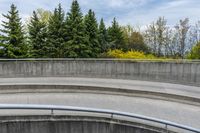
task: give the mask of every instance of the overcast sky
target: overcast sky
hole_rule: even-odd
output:
[[[120,24],[124,25],[129,24],[134,25],[138,25],[142,26],[150,23],[155,20],[160,16],[164,16],[168,21],[168,25],[174,25],[181,19],[186,17],[190,18],[190,22],[193,23],[200,20],[200,0],[78,0],[80,4],[82,12],[85,14],[90,8],[94,10],[99,21],[102,16],[105,20],[108,26],[115,16],[120,23]],[[22,17],[23,21],[31,15],[32,11],[38,8],[42,8],[48,10],[52,10],[59,4],[57,3],[61,3],[65,11],[69,11],[72,0],[0,0],[0,14],[5,13],[10,9],[10,6],[13,2],[17,6],[20,13],[20,17]],[[0,16],[0,20],[3,20],[2,16]]]

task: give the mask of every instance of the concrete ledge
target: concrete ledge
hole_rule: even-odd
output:
[[[199,87],[188,86],[182,85],[155,82],[139,81],[131,80],[107,79],[75,78],[57,78],[54,77],[50,78],[13,78],[1,79],[0,84],[0,94],[19,93],[91,93],[102,94],[121,95],[133,97],[142,97],[149,98],[158,99],[183,103],[196,105],[200,106],[200,91]]]
[[[106,133],[131,133],[135,132],[140,133],[159,133],[166,132],[165,127],[157,127],[139,123],[137,122],[130,122],[125,120],[121,120],[113,118],[114,119],[103,117],[81,116],[57,116],[59,115],[51,116],[53,115],[49,116],[45,115],[47,116],[6,116],[0,117],[0,132],[3,133],[14,133],[12,132],[19,133],[63,133],[63,131],[70,133],[97,133],[101,132]],[[168,131],[168,133],[172,133],[172,131]]]

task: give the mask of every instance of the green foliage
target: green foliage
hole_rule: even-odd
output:
[[[198,43],[193,47],[191,51],[188,55],[187,58],[190,59],[200,59],[200,42]]]
[[[116,49],[114,50],[109,50],[107,53],[107,57],[113,58],[117,58],[130,59],[156,59],[156,57],[150,54],[146,54],[143,52],[135,51],[131,50],[126,52],[124,52],[121,50]]]
[[[61,6],[61,4],[60,3],[57,9],[56,7],[52,16],[51,16],[49,20],[48,31],[47,44],[47,48],[46,50],[48,54],[47,56],[50,57],[57,58],[64,57],[64,43],[65,45],[64,37],[65,39],[64,32],[65,32],[64,29],[65,24],[64,21],[64,12]]]
[[[46,45],[47,29],[46,24],[42,21],[38,17],[37,13],[34,11],[29,24],[28,23],[29,34],[29,38],[30,42],[29,42],[31,46],[31,57],[45,57],[47,53],[44,51],[46,51],[45,47],[46,49]]]
[[[42,9],[43,8],[40,8],[36,10],[37,15],[38,13],[38,19],[39,17],[40,21],[46,24],[48,24],[50,17],[51,19],[52,13],[50,11]]]
[[[65,39],[66,40],[65,47],[65,57],[73,58],[77,58],[90,57],[90,56],[92,52],[89,46],[89,36],[88,38],[85,34],[85,27],[84,25],[82,13],[81,13],[79,5],[77,1],[78,0],[73,0],[71,7],[71,9],[69,13],[68,12],[65,24],[66,22],[65,34],[66,32]]]
[[[133,50],[136,51],[141,51],[145,53],[149,53],[149,49],[147,45],[145,44],[143,35],[139,32],[136,31],[129,25],[122,27],[123,33],[123,37],[124,35],[127,51]]]
[[[88,45],[89,49],[93,50],[92,51],[90,57],[97,57],[100,53],[100,47],[98,37],[98,25],[97,21],[95,17],[95,13],[90,9],[88,12],[88,13],[85,17],[84,21],[85,29],[85,36],[87,36],[89,40],[89,44]]]
[[[100,22],[99,28],[98,31],[98,38],[100,46],[101,53],[103,53],[107,51],[108,49],[108,35],[107,30],[104,23],[103,18],[102,18]]]
[[[147,53],[149,52],[149,50],[148,46],[144,43],[144,39],[142,35],[138,32],[132,32],[130,38],[129,37],[130,41],[129,39],[128,49],[130,50],[131,49],[135,51],[141,51]]]
[[[3,29],[1,30],[2,34],[0,38],[1,45],[2,49],[1,48],[1,53],[3,57],[14,58],[18,58],[27,57],[28,55],[28,47],[25,41],[26,41],[25,38],[21,21],[21,18],[19,18],[18,10],[14,4],[11,5],[11,10],[9,11],[7,15],[2,14],[8,20],[6,21],[2,21],[3,23],[2,25]]]
[[[73,0],[70,11],[68,12],[66,16],[60,4],[53,12],[41,9],[37,9],[33,14],[26,28],[23,27],[16,7],[12,3],[10,12],[6,15],[2,15],[8,20],[2,22],[2,28],[0,31],[0,57],[7,58],[16,58],[31,57],[38,58],[42,57],[63,58],[67,57],[70,58],[91,58],[103,56],[105,53],[107,57],[120,58],[147,59],[154,59],[155,57],[149,53],[153,53],[161,59],[164,57],[184,57],[186,49],[186,42],[192,44],[199,41],[198,32],[196,31],[188,32],[190,27],[188,23],[189,19],[182,20],[173,30],[168,27],[164,18],[160,17],[157,22],[148,26],[145,33],[135,29],[129,25],[125,27],[121,27],[114,17],[111,26],[107,29],[102,18],[98,26],[98,23],[94,12],[90,9],[84,18],[82,14],[77,0]],[[188,59],[200,59],[199,43],[197,44],[188,55]],[[191,33],[190,40],[194,41],[187,41],[188,33]],[[26,37],[28,34],[28,40]]]
[[[126,49],[125,42],[122,29],[121,28],[115,18],[114,17],[112,24],[112,26],[108,28],[108,37],[109,45],[110,49],[121,49],[125,50]]]

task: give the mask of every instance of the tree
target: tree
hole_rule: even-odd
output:
[[[85,27],[84,25],[82,13],[81,13],[79,5],[77,1],[78,0],[73,0],[71,7],[71,9],[69,13],[67,14],[65,32],[66,33],[65,36],[66,43],[65,44],[65,56],[68,57],[72,58],[85,57],[90,57],[90,56],[92,52],[91,47],[87,44],[89,44],[89,40],[87,36],[85,34]]]
[[[134,50],[137,51],[141,51],[145,53],[148,53],[149,51],[148,46],[145,44],[143,36],[138,32],[132,32],[129,40],[128,49]]]
[[[28,24],[29,36],[30,43],[31,47],[31,51],[32,57],[45,57],[47,55],[46,50],[47,49],[46,46],[46,41],[47,33],[46,24],[38,18],[38,14],[34,11],[33,10],[33,15],[30,20],[30,23]]]
[[[184,58],[186,50],[186,44],[187,34],[190,27],[189,24],[189,19],[187,18],[183,19],[185,20],[181,20],[180,19],[179,24],[178,23],[175,27],[178,33],[179,37],[179,51],[180,57]]]
[[[151,48],[151,52],[156,55],[157,51],[157,35],[155,23],[154,22],[148,26],[146,31],[145,32],[145,40],[146,44],[149,44],[147,45]]]
[[[167,57],[171,57],[176,58],[178,45],[178,40],[177,42],[178,38],[177,40],[178,37],[176,31],[174,31],[174,29],[167,28],[166,33],[164,34],[166,34],[165,38],[164,47],[164,55]]]
[[[145,38],[146,43],[149,44],[152,50],[153,54],[157,55],[158,57],[167,55],[168,54],[164,52],[168,51],[164,48],[166,48],[166,43],[167,39],[166,41],[168,27],[166,26],[167,22],[167,20],[163,17],[159,17],[157,21],[152,23],[153,24],[149,25],[146,31]]]
[[[17,8],[13,3],[11,6],[11,8],[7,15],[2,15],[9,21],[2,21],[3,23],[2,25],[3,29],[1,30],[2,34],[1,39],[0,37],[1,46],[3,50],[3,55],[4,57],[13,58],[18,58],[27,57],[28,55],[28,47],[26,43],[25,42],[25,36],[23,31],[23,27],[21,22],[21,18],[19,16]]]
[[[123,35],[124,41],[124,42],[127,47],[126,46],[127,50],[129,50],[128,46],[130,43],[131,34],[132,34],[134,30],[132,26],[131,25],[128,25],[120,27],[122,28]]]
[[[189,34],[188,37],[188,42],[186,42],[190,45],[187,46],[189,51],[191,51],[194,45],[196,45],[200,40],[200,22],[199,20],[196,24],[195,22],[195,25],[190,27],[189,32],[188,30]]]
[[[91,50],[92,48],[92,51],[90,57],[97,57],[100,53],[101,52],[100,49],[98,38],[98,25],[97,21],[95,17],[95,13],[90,9],[88,12],[88,13],[85,17],[84,21],[85,29],[85,35],[88,37],[89,41],[89,46]]]
[[[98,32],[98,38],[100,46],[101,52],[102,53],[106,52],[108,49],[108,35],[107,30],[105,26],[103,18],[100,20],[100,22]]]
[[[65,39],[64,29],[65,25],[64,20],[64,12],[61,6],[61,4],[59,4],[57,9],[56,7],[53,14],[50,18],[49,21],[48,29],[47,46],[48,49],[47,50],[49,54],[48,57],[59,58],[64,57],[64,44],[65,42],[64,37]]]
[[[140,30],[135,31],[137,30],[135,29],[130,25],[128,25],[123,27],[122,27],[124,39],[127,47],[128,52],[129,51],[133,50],[136,51],[141,51],[145,53],[149,53],[149,49],[147,45],[145,44],[143,35],[142,34],[140,31]]]
[[[164,17],[159,17],[159,18],[156,23],[157,31],[157,41],[158,45],[157,46],[157,56],[159,56],[159,57],[163,54],[162,49],[166,40],[166,33],[165,35],[167,27],[166,26],[167,21],[166,21]]]
[[[42,22],[46,24],[48,24],[50,17],[51,19],[52,13],[53,12],[46,10],[45,10],[41,8],[40,8],[36,10],[36,12],[38,16],[38,17],[40,20]]]
[[[125,42],[122,29],[121,28],[116,20],[116,18],[114,18],[112,22],[112,26],[108,28],[108,37],[109,45],[111,49],[121,49],[125,50],[126,49]]]
[[[200,59],[200,42],[198,43],[193,47],[191,51],[188,55],[188,58],[191,59]]]

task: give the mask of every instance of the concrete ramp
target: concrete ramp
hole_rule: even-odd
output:
[[[36,104],[59,105],[73,106],[86,107],[98,108],[103,109],[108,109],[139,114],[147,116],[171,121],[196,128],[200,128],[200,124],[199,87],[189,86],[174,84],[156,82],[138,81],[130,80],[108,79],[86,78],[58,78],[54,77],[50,78],[43,78],[6,78],[1,80],[0,89],[0,103],[21,104]],[[1,110],[0,113],[2,115],[38,115],[47,114],[43,112],[33,111],[29,112],[25,111],[17,111]]]

